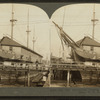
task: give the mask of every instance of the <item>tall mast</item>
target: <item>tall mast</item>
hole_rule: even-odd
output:
[[[59,49],[59,59],[61,56],[61,46]]]
[[[34,45],[36,41],[35,36],[35,26],[34,24],[33,35],[33,51],[34,49]]]
[[[29,29],[29,9],[28,9],[27,22],[27,31],[26,29],[27,35],[27,49],[29,46],[29,34],[31,31]]]
[[[34,36],[33,39],[33,52],[34,50],[34,45],[36,41]]]
[[[96,23],[95,22],[99,20],[95,18],[95,5],[94,3],[93,12],[93,19],[91,20],[93,23],[93,25],[92,36],[93,41],[94,39],[95,27]],[[93,47],[91,49],[93,52]]]
[[[10,20],[11,24],[11,38],[13,41],[13,32],[14,22],[18,21],[15,19],[14,18],[14,13],[13,9],[14,11],[13,7],[13,3],[12,5],[12,19]]]
[[[65,20],[65,14],[66,8],[64,6],[64,11],[63,20],[62,27],[60,31],[62,33],[63,28]],[[65,55],[64,50],[64,45],[62,41],[61,42],[62,46],[63,44],[62,49],[62,57],[65,61],[65,57],[64,59]]]

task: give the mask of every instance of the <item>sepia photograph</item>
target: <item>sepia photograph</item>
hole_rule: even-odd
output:
[[[64,88],[71,87],[100,87],[100,3],[84,3],[68,4],[61,6],[52,12],[51,17],[45,10],[40,7],[33,4],[10,3],[0,3],[0,60],[0,87],[66,87]]]

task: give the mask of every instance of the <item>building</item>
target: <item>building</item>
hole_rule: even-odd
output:
[[[92,51],[93,48],[93,51],[97,53],[98,54],[100,54],[100,43],[87,36],[82,39],[76,42],[81,48],[85,50]]]
[[[32,50],[22,45],[14,40],[13,40],[10,38],[6,36],[7,37],[3,37],[0,42],[0,48],[7,51],[13,51],[17,56],[18,57],[22,57],[22,59],[26,59],[34,62],[37,60],[40,62],[42,62],[42,60],[43,56]]]

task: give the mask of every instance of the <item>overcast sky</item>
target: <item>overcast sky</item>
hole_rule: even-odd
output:
[[[28,8],[29,10],[29,21],[30,31],[31,29],[30,35],[29,48],[32,49],[33,49],[33,45],[32,41],[33,37],[34,34],[36,39],[35,46],[35,51],[39,53],[45,57],[43,58],[49,58],[50,52],[52,52],[54,56],[61,56],[61,54],[59,53],[61,50],[61,42],[58,36],[57,31],[55,25],[50,22],[54,21],[61,26],[63,26],[64,31],[75,41],[82,39],[85,36],[90,35],[88,36],[92,35],[92,24],[91,20],[93,16],[93,8],[94,4],[77,4],[67,5],[60,8],[55,11],[52,16],[51,19],[49,19],[47,14],[40,8],[33,5],[19,4],[13,4],[14,8],[14,18],[18,20],[17,21],[14,26],[14,39],[24,45],[27,46],[27,32],[26,34],[27,26],[27,22]],[[11,35],[11,25],[10,20],[11,18],[12,4],[0,4],[0,38],[1,38],[6,35]],[[96,18],[99,19],[99,20],[96,24],[95,31],[95,36],[96,40],[100,41],[100,8],[100,4],[95,4]],[[69,49],[66,49],[66,53],[67,51]]]
[[[28,8],[29,10],[29,28],[31,31],[29,35],[29,48],[32,49],[33,49],[33,41],[32,43],[33,35],[34,35],[36,40],[34,48],[35,51],[40,54],[44,56],[45,59],[50,53],[50,49],[49,46],[50,48],[49,41],[49,36],[50,28],[48,15],[41,9],[38,7],[30,5],[20,4],[13,4],[14,12],[14,19],[17,19],[17,21],[14,25],[14,33],[13,31],[14,40],[15,40],[20,43],[26,46],[27,46],[27,36],[26,29],[27,31],[27,26],[28,20],[27,22],[28,16],[27,18],[28,14]],[[1,11],[0,16],[0,38],[1,38],[6,35],[12,36],[11,35],[11,24],[10,20],[12,16],[11,14],[12,12],[12,4],[0,4],[0,13]]]
[[[66,6],[64,6],[56,10],[53,14],[51,20],[55,21],[58,25],[62,26],[65,32],[75,41],[77,41],[81,39],[85,36],[90,36],[91,38],[93,26],[92,27],[93,22],[92,24],[91,20],[93,17],[93,11],[94,5],[93,3],[89,4],[85,4],[85,3],[83,4],[74,4]],[[94,36],[96,40],[100,42],[100,8],[100,4],[95,4],[95,18],[99,20],[98,22],[96,22],[95,30],[95,34],[94,35],[96,36]],[[60,48],[60,46],[56,44],[61,44],[60,40],[59,42],[59,37],[58,36],[57,31],[54,25],[51,26],[52,41],[53,43],[52,44],[53,47],[52,47],[53,50],[51,51],[57,51],[54,53],[56,56],[59,51],[59,49],[55,49],[54,47],[57,46],[59,47],[57,48]],[[55,39],[57,41],[55,42],[53,42]],[[65,50],[68,52],[68,49]],[[56,38],[54,37],[58,37],[58,38],[54,39]]]

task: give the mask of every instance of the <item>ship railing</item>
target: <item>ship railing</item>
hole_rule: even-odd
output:
[[[97,70],[100,69],[100,67],[98,66],[90,65],[92,66],[88,65],[80,64],[75,64],[69,63],[71,64],[51,64],[53,70],[54,69],[76,69],[74,70],[78,69],[77,70],[81,69],[86,70],[84,69],[89,70],[87,69],[91,70],[89,69],[93,70]]]
[[[37,69],[36,69],[36,65],[32,63],[28,63],[22,62],[24,63],[18,62],[12,62],[8,63],[0,62],[0,70],[11,70],[9,69],[14,70],[21,70],[19,69],[27,70],[42,70],[40,71],[44,70],[48,70],[49,69],[44,69],[43,65],[39,64],[40,65],[42,65]]]

